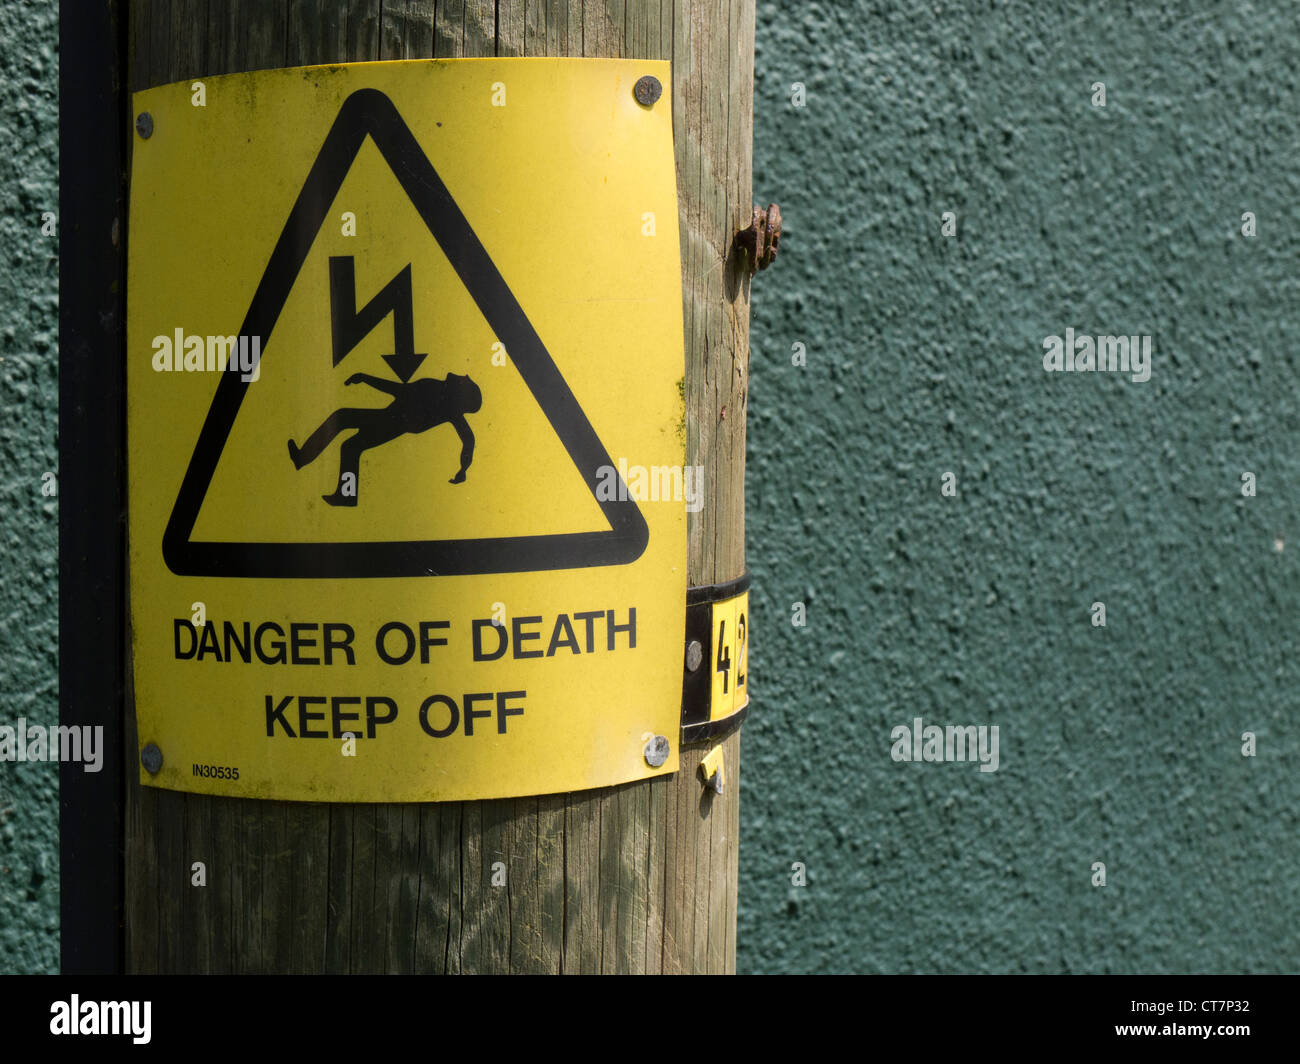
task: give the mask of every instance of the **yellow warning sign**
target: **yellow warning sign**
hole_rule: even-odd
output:
[[[677,770],[685,600],[685,513],[702,503],[701,469],[685,466],[681,287],[670,100],[632,91],[639,78],[669,83],[668,63],[614,60],[489,59],[353,64],[214,77],[137,92],[131,179],[128,296],[128,454],[131,624],[141,783],[174,789],[262,798],[335,801],[464,800],[586,789]]]

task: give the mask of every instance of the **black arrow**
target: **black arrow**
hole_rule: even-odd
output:
[[[387,316],[392,314],[396,354],[382,356],[404,384],[409,380],[427,355],[414,353],[411,266],[407,265],[359,311],[356,306],[355,270],[353,256],[332,256],[329,261],[333,365],[337,366],[355,346]]]
[[[425,358],[427,354],[417,353],[409,351],[381,356],[403,383],[408,382]]]

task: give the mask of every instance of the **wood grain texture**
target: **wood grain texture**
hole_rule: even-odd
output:
[[[724,797],[702,788],[697,766],[710,747],[685,748],[678,774],[596,791],[465,803],[347,805],[212,798],[140,787],[129,770],[126,816],[126,947],[129,970],[140,972],[323,972],[717,973],[734,971],[741,737],[736,732],[723,742],[728,784]],[[686,362],[687,462],[705,468],[705,506],[688,517],[688,578],[692,585],[728,581],[744,571],[744,474],[749,284],[730,242],[750,214],[754,0],[196,0],[141,0],[130,5],[130,88],[136,90],[192,77],[285,66],[372,60],[525,55],[670,59],[679,199]],[[138,749],[128,680],[127,764],[137,764]],[[195,861],[206,865],[207,887],[190,886]],[[506,886],[492,886],[494,869],[505,868]]]

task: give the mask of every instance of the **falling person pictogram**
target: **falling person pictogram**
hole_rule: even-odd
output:
[[[360,488],[360,459],[364,452],[406,434],[417,434],[445,423],[452,425],[461,440],[460,467],[450,483],[463,483],[473,458],[475,438],[465,417],[480,410],[482,399],[480,389],[469,376],[450,374],[444,379],[422,378],[405,382],[385,379],[357,372],[346,379],[345,386],[363,383],[393,396],[393,402],[382,408],[342,408],[329,415],[300,447],[291,438],[288,442],[289,456],[298,470],[319,457],[339,433],[355,430],[341,445],[338,483],[334,493],[322,497],[333,506],[357,506]],[[352,491],[345,492],[350,474]]]
[[[475,438],[464,417],[481,409],[481,390],[468,376],[450,374],[444,379],[429,378],[411,379],[426,356],[414,351],[411,265],[407,264],[359,311],[356,304],[355,265],[353,256],[332,256],[329,261],[329,276],[333,366],[337,366],[356,345],[387,316],[392,316],[396,352],[382,357],[400,380],[391,380],[355,372],[343,382],[349,386],[362,383],[393,396],[393,401],[384,408],[341,408],[326,418],[301,447],[289,439],[288,452],[297,470],[316,459],[341,432],[356,431],[341,444],[337,489],[323,500],[334,506],[357,506],[359,495],[360,458],[364,452],[406,434],[416,434],[445,423],[451,424],[462,441],[460,467],[450,483],[463,483],[474,453]]]

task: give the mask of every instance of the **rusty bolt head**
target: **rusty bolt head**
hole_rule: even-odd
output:
[[[151,114],[147,112],[143,112],[138,115],[136,122],[136,130],[143,139],[148,139],[152,134],[154,126],[153,120]]]
[[[655,735],[644,747],[644,757],[648,765],[655,768],[661,767],[667,761],[670,750],[670,745],[668,739],[661,735]]]
[[[754,206],[750,226],[736,234],[736,244],[745,250],[748,258],[748,273],[752,276],[757,269],[766,269],[776,257],[782,232],[782,220],[779,206],[771,203],[766,210]]]
[[[640,78],[636,82],[633,89],[634,96],[639,104],[648,108],[658,101],[662,93],[662,85],[656,77],[648,75]]]
[[[775,204],[770,204],[766,212],[767,228],[767,237],[766,254],[760,258],[759,268],[764,269],[774,261],[777,255],[782,232],[782,219],[779,206]]]
[[[141,761],[146,770],[152,775],[156,775],[161,769],[163,761],[162,753],[159,747],[153,743],[148,743],[141,751]]]
[[[693,672],[697,671],[701,664],[703,655],[701,643],[697,640],[691,640],[687,647],[686,654],[686,666],[689,671]]]

